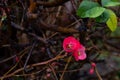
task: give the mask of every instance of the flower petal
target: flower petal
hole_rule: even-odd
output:
[[[79,60],[83,60],[86,59],[86,53],[83,53],[79,56],[78,57]]]
[[[81,60],[82,60],[86,59],[87,55],[86,55],[84,46],[81,47],[77,49],[79,50],[74,51],[73,55],[76,60],[76,61]]]
[[[71,36],[66,38],[65,38],[63,42],[63,47],[66,52],[73,52],[79,47],[80,43],[78,40]]]

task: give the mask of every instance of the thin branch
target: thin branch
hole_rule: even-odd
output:
[[[45,66],[42,70],[32,73],[28,74],[25,74],[13,75],[17,77],[24,76],[29,76],[33,75],[38,74],[46,69],[46,68]]]
[[[68,66],[72,58],[72,57],[71,55],[68,59],[67,64],[66,64],[63,72],[60,78],[60,80],[63,80],[63,77],[67,68],[68,68]]]
[[[24,52],[27,48],[26,49],[19,53],[21,54],[19,61],[11,68],[3,76],[2,78],[0,78],[2,80],[4,79],[4,76],[6,76],[9,75],[10,72],[14,69],[14,70],[24,55],[26,54],[26,52]],[[24,53],[23,52],[24,52]],[[23,54],[22,54],[23,53]]]
[[[31,48],[26,60],[24,65],[24,69],[27,73],[27,69],[26,66],[32,53],[34,48],[36,44],[36,41],[35,41],[32,46],[32,48]]]
[[[78,33],[79,31],[73,28],[62,27],[60,26],[55,25],[47,24],[41,20],[40,20],[39,24],[37,24],[40,28],[50,30],[59,32],[64,33]]]
[[[52,67],[49,63],[49,65],[52,71],[55,78],[55,80],[58,80],[56,73],[53,67],[53,65]]]
[[[46,2],[44,1],[36,1],[36,4],[39,5],[46,7],[53,7],[61,5],[70,0],[53,0],[51,1]]]
[[[60,56],[62,55],[57,55],[56,57],[49,60],[43,62],[37,63],[31,65],[27,65],[26,68],[35,67],[36,66],[45,65],[51,62],[65,57],[66,55],[67,54],[64,55]],[[18,69],[15,71],[5,76],[0,77],[0,79],[3,79],[14,76],[15,74],[20,72],[24,70],[24,68],[19,68],[21,69]],[[64,52],[62,50],[60,54]]]
[[[99,79],[99,80],[103,80],[98,71],[96,67],[95,66],[95,71]]]
[[[1,61],[0,60],[0,64],[8,61],[16,57],[16,55],[14,55]],[[31,47],[28,47],[26,48],[17,55],[20,55],[24,52],[30,48]]]
[[[46,44],[47,43],[45,39],[41,37],[40,37],[37,35],[33,33],[27,32],[24,28],[13,22],[11,22],[11,25],[15,28],[23,32],[24,32],[29,35],[42,42]]]
[[[14,55],[1,61],[0,60],[0,64],[8,61],[16,57],[16,55]]]

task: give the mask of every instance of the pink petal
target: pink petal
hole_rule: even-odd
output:
[[[84,53],[79,56],[78,57],[79,60],[85,60],[86,58],[86,53]]]
[[[73,55],[76,61],[81,60],[82,60],[86,59],[87,55],[86,55],[84,46],[79,46],[81,47],[77,49],[79,50],[74,51]]]

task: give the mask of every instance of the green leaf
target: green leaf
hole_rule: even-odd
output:
[[[105,8],[105,10],[100,16],[96,18],[96,22],[103,23],[105,23],[109,18],[109,14],[107,10]]]
[[[89,17],[90,18],[95,18],[101,15],[105,10],[105,8],[101,7],[96,7],[92,8],[84,12],[81,16],[83,18]]]
[[[83,0],[79,6],[78,10],[77,11],[77,15],[81,17],[81,15],[85,14],[86,11],[94,7],[101,6],[96,2],[88,1],[84,0],[84,2]]]
[[[107,9],[108,13],[109,11],[109,16],[110,16],[106,23],[109,28],[112,32],[116,30],[117,26],[117,18],[115,14],[112,10]]]
[[[110,37],[115,37],[120,36],[120,26],[118,26],[116,30],[114,32],[110,33]]]
[[[101,0],[102,6],[107,7],[113,6],[117,6],[120,5],[120,2],[119,1],[107,0]]]
[[[119,3],[120,0],[110,0],[113,1],[118,1]]]

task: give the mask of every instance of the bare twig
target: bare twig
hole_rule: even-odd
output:
[[[27,48],[21,52],[19,53],[23,53],[20,57],[19,61],[12,68],[5,73],[2,78],[0,78],[2,80],[4,79],[4,76],[6,76],[9,75],[10,72],[15,68],[16,68],[16,67],[22,58],[26,54],[26,52],[24,52]],[[24,53],[23,52],[24,52]]]
[[[60,78],[60,80],[63,80],[63,77],[68,66],[70,61],[71,61],[72,57],[71,55],[68,59],[68,60],[67,64],[66,64],[63,72]]]
[[[103,80],[98,71],[96,67],[95,66],[95,71],[99,79],[99,80]]]
[[[58,80],[56,73],[53,67],[49,64],[50,67],[52,71],[55,78],[55,80]]]
[[[0,62],[1,63],[3,63],[16,57],[16,55],[14,55],[1,61]],[[20,55],[24,52],[30,48],[31,47],[28,47],[26,48],[17,55]]]
[[[23,32],[24,32],[29,35],[33,37],[42,42],[46,44],[47,43],[46,40],[41,37],[40,37],[33,33],[28,32],[22,27],[17,24],[16,24],[13,22],[11,22],[11,25],[15,28]]]
[[[36,44],[36,41],[35,41],[32,46],[32,48],[31,48],[26,60],[24,66],[24,70],[27,72],[26,66],[31,55]]]
[[[28,76],[29,76],[33,75],[38,74],[46,69],[46,68],[45,66],[42,70],[32,73],[28,74],[25,74],[13,75],[19,77],[21,76],[25,76],[23,77]]]
[[[0,60],[0,64],[10,60],[16,57],[16,55],[14,55],[1,61]]]
[[[70,0],[53,0],[51,1],[46,2],[44,1],[36,1],[36,4],[39,5],[46,7],[53,7],[61,5]]]
[[[66,55],[67,54],[60,56],[61,55],[56,56],[56,57],[49,60],[43,62],[37,63],[31,65],[27,65],[26,68],[35,67],[36,66],[45,65],[51,62],[65,57]],[[15,74],[24,70],[24,68],[21,68],[17,70],[9,74],[8,74],[5,76],[0,77],[0,79],[3,79],[14,76]],[[63,52],[62,50],[60,54]]]
[[[40,19],[40,24],[37,24],[40,28],[50,30],[59,32],[64,33],[78,33],[79,31],[75,29],[71,28],[63,27],[55,25],[47,24],[41,20]]]

